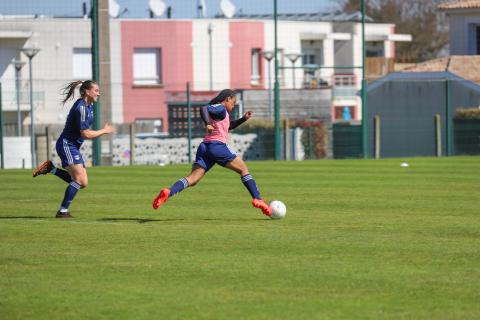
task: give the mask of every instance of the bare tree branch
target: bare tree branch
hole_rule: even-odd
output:
[[[404,62],[419,62],[435,58],[448,42],[448,32],[445,26],[445,19],[444,14],[436,10],[436,6],[445,0],[366,0],[366,12],[375,22],[395,24],[397,33],[411,34],[413,39],[411,43],[397,43],[396,48],[396,53],[397,61]],[[359,0],[343,0],[343,10],[347,12],[357,11],[361,10]]]

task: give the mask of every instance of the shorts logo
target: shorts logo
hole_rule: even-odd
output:
[[[79,160],[81,158],[77,155],[75,155],[74,158],[75,160]]]

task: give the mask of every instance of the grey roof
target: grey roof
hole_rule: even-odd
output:
[[[361,21],[361,12],[358,11],[350,13],[341,12],[329,12],[307,13],[285,13],[277,14],[277,18],[280,20],[297,21],[314,21],[337,22],[357,22]],[[273,19],[273,14],[270,13],[266,14],[246,14],[238,13],[240,14],[235,14],[234,19],[271,20]],[[373,22],[372,18],[368,16],[365,17],[366,22]],[[216,18],[224,18],[224,15],[217,15]]]
[[[397,72],[391,73],[372,82],[368,87],[367,91],[372,91],[378,88],[384,84],[390,81],[446,81],[444,80],[460,81],[466,86],[476,91],[480,92],[480,85],[457,75],[451,72],[447,71],[440,72]]]

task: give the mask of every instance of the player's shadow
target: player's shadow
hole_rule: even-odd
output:
[[[97,221],[108,222],[130,221],[135,221],[139,223],[159,222],[161,222],[182,221],[186,219],[181,218],[165,219],[154,219],[134,218],[99,218],[101,219],[97,219]]]
[[[172,218],[156,219],[134,218],[99,218],[101,219],[97,219],[97,221],[106,222],[112,222],[131,221],[135,221],[139,223],[160,222],[184,221],[186,220],[183,218]],[[203,218],[201,219],[195,219],[193,220],[208,221],[241,221],[262,220],[269,220],[271,219],[262,218],[246,219],[224,218]]]
[[[261,220],[269,220],[271,219],[259,217],[261,218],[247,218],[249,219],[243,218],[205,218],[199,219],[197,220],[206,221],[244,221]]]
[[[31,220],[38,219],[45,219],[50,217],[40,216],[0,216],[0,220],[5,219],[5,220],[12,219],[33,219]]]

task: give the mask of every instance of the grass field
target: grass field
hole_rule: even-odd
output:
[[[480,157],[436,158],[286,162],[250,162],[249,166],[265,198],[283,200],[289,208],[285,220],[269,220],[251,206],[249,196],[235,173],[215,167],[197,187],[189,189],[171,199],[157,211],[151,210],[151,201],[161,187],[168,186],[189,171],[188,165],[158,167],[109,167],[89,169],[90,187],[80,191],[70,208],[75,219],[59,221],[53,218],[67,185],[52,175],[32,179],[29,170],[0,170],[0,319],[339,319],[480,319]],[[401,161],[409,161],[409,168],[400,168]]]

